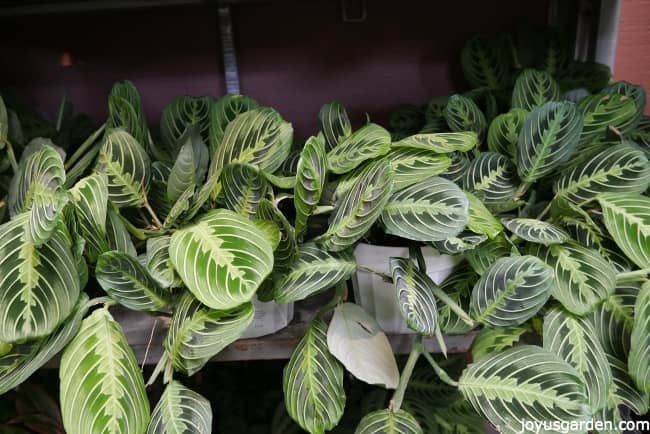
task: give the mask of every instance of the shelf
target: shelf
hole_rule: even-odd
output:
[[[216,361],[274,360],[281,359],[288,359],[304,334],[309,320],[313,317],[315,309],[302,303],[297,303],[295,309],[295,319],[289,326],[275,334],[257,338],[240,340],[230,345],[212,360]],[[129,342],[135,353],[139,364],[156,364],[164,352],[163,345],[169,321],[167,318],[156,318],[149,315],[127,310],[120,307],[111,309],[112,314],[121,324]],[[448,353],[463,353],[469,350],[476,333],[460,336],[445,336]],[[408,354],[411,349],[411,344],[414,338],[413,334],[388,335],[389,340],[396,354]],[[424,338],[424,345],[430,353],[441,353],[440,348],[435,339],[431,338]]]

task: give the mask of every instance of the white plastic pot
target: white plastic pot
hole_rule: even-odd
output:
[[[408,327],[401,314],[398,305],[395,290],[393,284],[385,281],[377,275],[364,271],[359,271],[352,277],[355,299],[368,313],[374,316],[383,330],[388,334],[396,334],[413,333]],[[378,272],[390,275],[389,257],[409,257],[408,247],[389,247],[365,244],[358,244],[354,251],[354,255],[358,265]],[[431,247],[423,247],[421,249],[426,265],[427,273],[435,283],[440,284],[452,273],[453,269],[460,261],[460,257],[441,254]]]
[[[288,325],[292,320],[294,316],[294,303],[288,303],[284,304],[273,302],[261,302],[256,297],[252,300],[255,308],[255,313],[253,321],[241,337],[241,339],[245,339],[254,338],[275,333]]]

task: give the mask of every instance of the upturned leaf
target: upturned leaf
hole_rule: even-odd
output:
[[[490,209],[497,212],[507,211],[517,206],[513,199],[519,183],[514,165],[507,157],[493,152],[481,152],[479,156],[472,161],[465,170],[462,179],[464,189],[475,195]]]
[[[595,138],[604,135],[609,128],[614,128],[622,134],[626,134],[633,130],[638,122],[636,118],[637,114],[637,109],[633,98],[625,95],[615,94],[598,94],[587,97],[580,101],[578,108],[583,115],[584,121],[584,126],[580,138],[581,145],[587,143]]]
[[[472,99],[459,95],[452,95],[449,99],[445,108],[443,114],[451,131],[456,132],[460,132],[473,131],[478,138],[479,143],[483,141],[487,130],[487,121],[484,114]]]
[[[559,86],[552,76],[547,71],[539,71],[532,69],[525,69],[517,78],[513,89],[511,105],[514,108],[521,108],[529,111],[550,101],[558,101],[561,95]]]
[[[210,155],[214,156],[218,149],[222,144],[227,126],[240,114],[255,109],[259,106],[256,100],[243,95],[231,95],[229,94],[222,97],[212,104],[209,116],[209,137],[208,141],[210,150]]]
[[[360,165],[365,161],[384,155],[390,150],[391,138],[389,132],[377,124],[369,123],[352,134],[343,140],[334,148],[327,153],[327,160],[328,170],[336,174],[342,174],[350,171]]]
[[[517,142],[519,133],[522,128],[529,113],[527,110],[520,108],[514,108],[506,113],[496,116],[490,124],[487,135],[487,139],[488,149],[493,152],[502,154],[514,158],[517,151]]]
[[[422,133],[409,136],[391,144],[393,148],[411,148],[425,150],[442,154],[454,152],[466,152],[472,149],[478,145],[479,139],[476,133],[471,131],[461,131],[457,132],[450,132],[432,133],[426,134]]]
[[[509,63],[507,46],[502,38],[497,37],[490,35],[476,35],[468,40],[463,48],[461,56],[461,63],[464,75],[466,79],[473,87],[478,88],[485,87],[494,89],[504,87],[509,77]]]
[[[444,173],[451,164],[451,160],[449,156],[422,149],[394,148],[387,154],[386,158],[390,165],[394,176],[394,189],[399,190],[424,180],[432,176],[436,176]]]
[[[269,188],[268,184],[263,176],[256,167],[248,164],[233,163],[226,166],[221,173],[222,192],[224,200],[225,207],[238,214],[248,218],[253,218],[255,215],[260,202],[266,195]]]
[[[410,328],[420,334],[429,336],[434,335],[438,326],[437,321],[437,304],[431,288],[435,284],[427,274],[417,269],[414,263],[409,259],[391,257],[389,261],[393,282],[396,292],[396,299],[402,316]]]
[[[75,211],[76,220],[81,234],[85,240],[85,253],[91,263],[95,263],[99,255],[108,249],[108,241],[106,233],[106,227],[108,200],[108,192],[107,177],[102,174],[93,174],[80,180],[70,191]]]
[[[174,380],[167,385],[158,403],[153,411],[146,434],[210,434],[212,430],[212,411],[210,403],[207,399]]]
[[[469,219],[467,225],[467,229],[478,234],[483,234],[492,239],[496,238],[503,230],[503,226],[500,222],[474,194],[468,192],[464,192],[469,201]]]
[[[177,96],[163,110],[160,125],[161,138],[169,151],[172,158],[178,151],[177,147],[183,145],[182,138],[190,128],[195,127],[201,138],[204,143],[208,143],[209,139],[208,131],[211,124],[210,114],[212,106],[215,102],[213,97],[208,96]]]
[[[294,203],[296,211],[295,228],[298,235],[302,234],[306,229],[308,219],[314,209],[319,203],[326,180],[327,162],[324,145],[322,140],[316,137],[310,137],[306,142],[299,159],[296,171],[296,184],[294,190]],[[325,105],[321,111],[327,110]]]
[[[400,409],[396,411],[385,409],[383,410],[377,410],[370,413],[363,417],[355,430],[355,434],[373,434],[378,433],[389,434],[424,434],[418,422],[411,414],[404,410]]]
[[[298,255],[298,246],[296,238],[296,234],[294,229],[281,211],[268,199],[262,199],[259,204],[257,211],[257,218],[274,222],[280,230],[280,240],[278,245],[274,251],[274,269],[280,269],[285,268],[291,264],[295,260]]]
[[[346,111],[344,107],[340,102],[334,101],[323,105],[319,112],[319,118],[321,130],[325,139],[324,143],[326,151],[330,151],[340,144],[345,139],[352,134],[352,128]]]

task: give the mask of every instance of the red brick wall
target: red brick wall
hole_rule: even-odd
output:
[[[622,4],[617,47],[614,75],[616,79],[625,80],[643,85],[650,94],[650,0],[622,0]],[[646,109],[646,114],[650,114],[650,105]]]

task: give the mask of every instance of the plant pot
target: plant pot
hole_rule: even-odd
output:
[[[383,330],[389,334],[397,334],[412,333],[402,316],[399,309],[393,284],[385,281],[377,275],[363,271],[357,271],[352,279],[355,299],[368,313],[374,316]],[[354,255],[358,265],[382,273],[390,275],[389,257],[409,257],[408,247],[391,247],[363,244],[358,244],[354,251]],[[443,282],[452,272],[455,266],[460,262],[461,258],[449,255],[441,254],[431,247],[422,247],[421,250],[426,264],[428,276],[437,284]]]
[[[294,316],[294,304],[292,303],[261,302],[256,297],[252,300],[255,308],[255,313],[253,321],[241,337],[241,339],[245,339],[254,338],[275,333],[288,325],[292,320]]]

